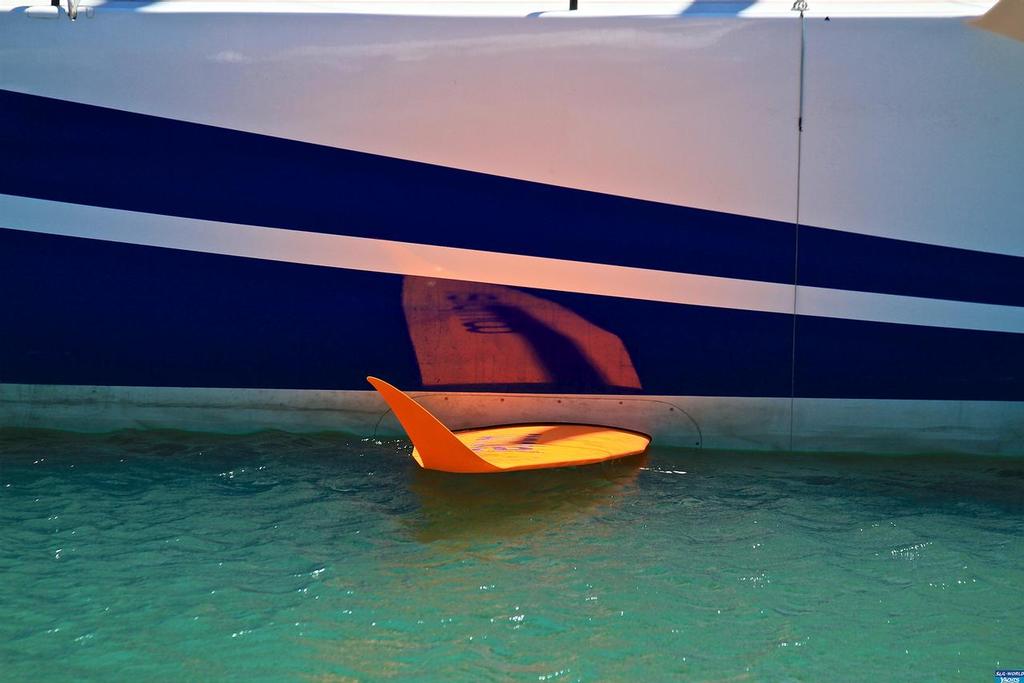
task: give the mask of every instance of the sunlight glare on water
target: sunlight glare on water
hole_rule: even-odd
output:
[[[0,433],[0,667],[4,680],[64,680],[85,678],[383,680],[827,680],[989,680],[995,668],[1024,668],[1024,462],[1010,459],[704,453],[655,449],[647,458],[581,469],[458,477],[417,470],[403,441],[375,442],[334,435],[221,436],[146,432],[93,436],[14,431]]]

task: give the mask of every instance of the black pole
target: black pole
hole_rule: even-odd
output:
[[[570,0],[569,7],[569,11],[573,11],[578,9],[578,0]]]

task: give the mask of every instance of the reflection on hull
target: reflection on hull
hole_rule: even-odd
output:
[[[424,387],[435,389],[496,389],[525,390],[554,386],[564,388],[599,389],[620,393],[641,390],[641,384],[627,350],[619,337],[595,325],[570,309],[541,297],[504,286],[406,276],[403,283],[402,303]]]

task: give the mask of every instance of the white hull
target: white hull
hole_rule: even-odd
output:
[[[719,449],[1024,454],[1024,68],[1024,42],[975,25],[990,3],[813,3],[803,17],[781,4],[583,2],[581,12],[562,11],[560,3],[107,3],[83,10],[75,23],[49,9],[0,4],[0,108],[8,123],[0,134],[0,282],[7,300],[0,319],[0,425],[97,431],[141,427],[237,432],[271,428],[372,434],[384,408],[362,384],[367,373],[440,397],[430,406],[455,427],[527,419],[600,422],[651,433],[664,445]]]

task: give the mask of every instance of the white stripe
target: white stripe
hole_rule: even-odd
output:
[[[792,313],[792,287],[787,285],[456,248],[191,219],[0,195],[1,225],[29,231],[313,265],[387,273],[469,281],[657,301],[783,313]]]
[[[788,314],[793,313],[793,289],[792,285],[528,256],[218,222],[87,206],[0,194],[0,212],[4,227],[27,231],[234,256],[347,269],[478,282],[673,303]],[[1007,306],[800,286],[798,300],[799,313],[813,316],[965,329],[1024,333],[1024,307]]]

